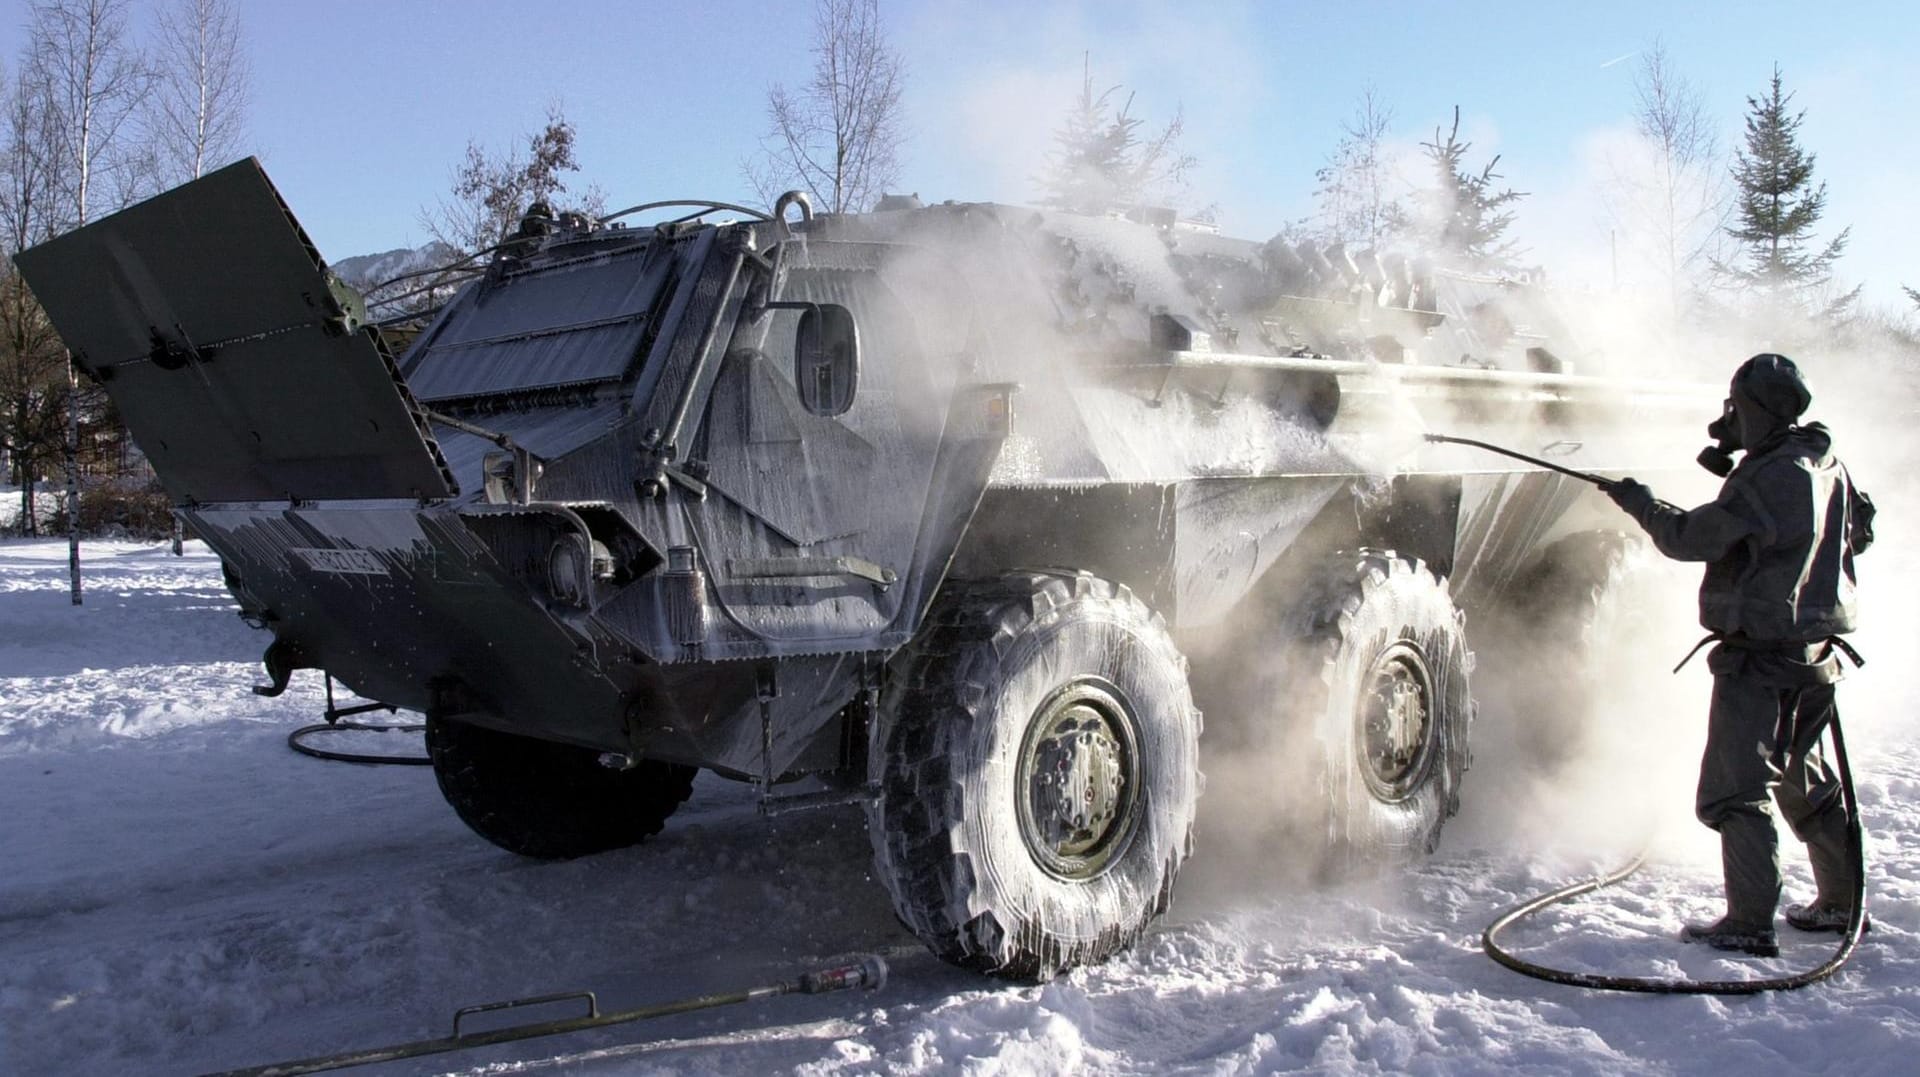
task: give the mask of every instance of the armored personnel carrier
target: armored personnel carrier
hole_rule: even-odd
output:
[[[1204,686],[1238,685],[1239,706],[1210,714],[1210,738],[1257,728],[1287,746],[1286,804],[1308,803],[1295,856],[1365,861],[1430,850],[1461,795],[1472,715],[1470,628],[1552,558],[1606,547],[1580,538],[1618,523],[1590,488],[1544,469],[1422,444],[1423,430],[1496,436],[1577,467],[1652,471],[1692,457],[1687,433],[1716,411],[1689,387],[1570,373],[1538,290],[1369,252],[1233,240],[1168,220],[1077,217],[998,204],[910,204],[865,215],[817,216],[791,195],[769,215],[692,203],[680,220],[644,226],[530,218],[398,354],[310,243],[256,162],[249,159],[19,255],[18,263],[86,374],[108,390],[190,527],[219,554],[243,616],[272,634],[263,659],[275,691],[298,669],[324,670],[364,697],[422,713],[438,784],[458,815],[487,840],[528,857],[572,858],[637,842],[663,827],[701,769],[759,785],[769,811],[834,800],[866,803],[876,866],[902,920],[943,959],[1008,978],[1039,979],[1128,947],[1167,906],[1192,843],[1202,730],[1187,652],[1209,655]],[[811,774],[824,786],[784,795],[784,782]]]

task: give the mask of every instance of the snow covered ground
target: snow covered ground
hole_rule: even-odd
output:
[[[0,530],[15,530],[22,515],[23,498],[19,487],[0,484]],[[59,508],[60,494],[49,484],[36,489],[34,500],[36,517],[43,529],[50,529]]]
[[[1643,875],[1514,936],[1532,956],[1594,970],[1722,978],[1817,965],[1831,944],[1785,931],[1778,961],[1729,960],[1670,941],[1679,918],[1714,912],[1719,884],[1714,842],[1690,820],[1690,772],[1703,724],[1704,680],[1697,667],[1675,684],[1659,747],[1632,767],[1539,791],[1504,773],[1488,747],[1468,779],[1468,805],[1431,861],[1344,889],[1303,889],[1233,843],[1208,841],[1247,807],[1212,799],[1174,911],[1133,954],[1042,987],[1004,987],[946,967],[918,950],[867,873],[868,845],[857,809],[835,809],[759,821],[746,790],[703,776],[690,803],[657,839],[634,849],[558,865],[519,860],[470,834],[443,803],[426,767],[371,768],[316,761],[287,751],[284,734],[318,715],[320,682],[304,672],[279,700],[250,695],[265,638],[235,618],[214,558],[196,544],[179,560],[157,545],[89,544],[87,605],[68,605],[62,542],[0,542],[0,1072],[11,1074],[191,1073],[447,1034],[454,1007],[527,994],[591,988],[609,1010],[785,979],[802,969],[874,949],[891,954],[893,981],[880,993],[790,998],[381,1067],[379,1073],[1538,1073],[1914,1073],[1920,1045],[1920,747],[1913,736],[1912,637],[1859,638],[1873,663],[1841,690],[1871,836],[1874,931],[1836,981],[1794,994],[1720,999],[1605,995],[1529,981],[1494,965],[1478,951],[1478,931],[1503,906],[1597,867],[1622,847],[1587,849],[1591,835],[1658,821],[1658,858]],[[1626,821],[1582,828],[1624,800]],[[1796,850],[1789,890],[1805,894],[1807,874]]]

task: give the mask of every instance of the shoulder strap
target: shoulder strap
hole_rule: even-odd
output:
[[[1877,511],[1872,499],[1863,491],[1853,484],[1850,474],[1842,464],[1842,475],[1848,498],[1849,531],[1847,538],[1849,549],[1856,555],[1862,553],[1872,545],[1874,538],[1873,522]]]

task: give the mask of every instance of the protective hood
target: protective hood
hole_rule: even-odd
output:
[[[1796,364],[1785,356],[1763,352],[1748,359],[1736,371],[1731,382],[1730,391],[1741,444],[1750,451],[1758,451],[1776,441],[1810,405],[1811,393]]]
[[[1791,426],[1786,429],[1783,440],[1787,451],[1807,461],[1810,466],[1817,468],[1828,468],[1835,462],[1832,447],[1833,440],[1830,430],[1821,423],[1815,422],[1800,426]]]
[[[1780,424],[1770,427],[1764,439],[1749,452],[1743,466],[1749,472],[1762,465],[1762,458],[1791,457],[1800,459],[1810,468],[1826,468],[1832,466],[1835,460],[1832,448],[1833,439],[1830,430],[1822,423],[1815,422],[1803,425]]]

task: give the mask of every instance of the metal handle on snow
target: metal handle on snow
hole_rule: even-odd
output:
[[[798,979],[750,989],[688,998],[612,1013],[601,1013],[594,993],[586,991],[561,993],[471,1006],[456,1011],[452,1036],[227,1071],[209,1077],[284,1077],[465,1050],[488,1045],[519,1041],[756,1001],[792,993],[818,994],[858,987],[876,991],[886,983],[887,967],[880,955],[866,955],[852,964],[802,974]],[[475,1014],[580,999],[588,1002],[588,1015],[529,1023],[463,1034],[460,1029],[462,1018]]]
[[[803,974],[800,980],[802,991],[809,994],[818,994],[858,987],[876,991],[886,984],[888,970],[885,960],[878,955],[865,955],[855,964],[820,970]]]
[[[600,1015],[596,994],[591,991],[575,991],[473,1005],[455,1010],[452,1036],[457,1039],[461,1037],[461,1022],[463,1018],[481,1013],[509,1010],[558,1002],[584,999],[588,1004],[588,1019],[597,1019]]]

